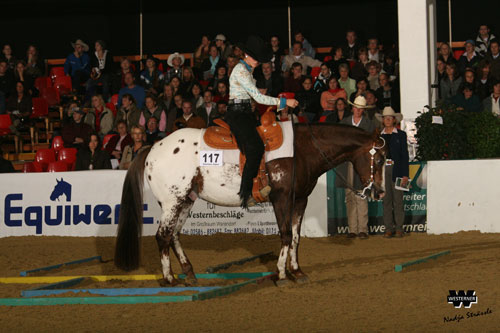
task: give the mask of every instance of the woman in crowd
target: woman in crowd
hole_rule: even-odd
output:
[[[270,40],[271,48],[273,54],[271,60],[272,66],[272,70],[274,71],[278,70],[278,73],[281,69],[281,66],[283,58],[285,55],[283,48],[280,45],[280,41],[278,36],[276,35],[272,35]]]
[[[200,84],[198,83],[194,83],[191,89],[189,96],[192,102],[194,108],[196,109],[202,106],[204,102],[203,97],[203,90]]]
[[[453,57],[452,49],[450,48],[449,44],[445,43],[441,43],[438,54],[438,59],[440,59],[446,64],[456,64],[457,60]]]
[[[2,52],[2,58],[7,62],[8,68],[12,71],[14,71],[17,61],[17,59],[13,56],[13,52],[11,47],[9,44],[5,44],[3,47]]]
[[[472,83],[464,82],[461,86],[460,92],[451,98],[451,103],[456,105],[458,107],[470,112],[478,112],[482,111],[482,104],[478,96],[474,93],[475,87]]]
[[[483,59],[478,65],[476,73],[476,78],[477,78],[476,82],[477,94],[481,101],[490,95],[491,76],[490,75],[490,62]]]
[[[17,61],[14,73],[15,80],[23,82],[25,89],[31,93],[29,94],[33,94],[34,80],[28,73],[26,70],[26,65],[24,61],[22,60],[18,60],[20,61]]]
[[[156,60],[153,56],[149,56],[146,61],[146,68],[141,72],[140,77],[143,86],[147,93],[150,93],[156,95],[160,92],[163,83],[164,77],[163,73],[157,68]]]
[[[88,111],[85,117],[85,123],[89,124],[100,136],[102,138],[107,134],[113,129],[114,120],[114,116],[112,111],[108,108],[106,106],[102,95],[94,95],[91,100],[92,109]]]
[[[208,80],[214,76],[217,66],[220,64],[224,65],[224,61],[222,60],[217,47],[215,44],[211,44],[209,48],[209,57],[203,61],[201,69],[202,69],[203,76],[203,80]]]
[[[183,69],[183,73],[180,86],[179,89],[180,93],[186,98],[190,95],[192,87],[197,81],[194,75],[192,68],[186,65]]]
[[[462,77],[460,77],[455,63],[448,63],[446,66],[446,76],[441,80],[440,87],[441,99],[448,99],[457,94],[461,85],[463,81]]]
[[[317,78],[314,84],[314,88],[313,88],[316,93],[320,94],[324,91],[328,89],[327,81],[333,74],[330,69],[326,64],[327,63],[323,63],[320,67],[320,73]]]
[[[350,101],[353,102],[355,98],[361,95],[364,95],[368,88],[369,84],[367,79],[365,78],[359,79],[356,83],[357,90],[352,94],[351,93]]]
[[[15,92],[11,94],[7,102],[6,107],[7,113],[10,114],[12,125],[11,129],[16,131],[16,135],[20,133],[18,131],[22,124],[26,123],[32,113],[32,101],[31,96],[29,92],[25,87],[23,81],[18,81],[16,84]]]
[[[368,54],[366,48],[360,48],[358,52],[358,59],[353,66],[351,72],[351,77],[357,81],[368,76],[368,73],[366,69],[366,65],[367,65],[369,61],[368,58]]]
[[[163,109],[159,106],[156,98],[152,95],[147,95],[145,101],[145,108],[141,113],[139,121],[139,125],[145,127],[148,122],[149,118],[154,117],[159,121],[159,129],[162,133],[165,131],[167,119],[166,114]]]
[[[217,67],[215,75],[209,81],[209,83],[207,89],[211,90],[216,91],[218,82],[223,81],[228,81],[227,69],[225,65],[220,63]]]
[[[300,107],[300,111],[299,116],[301,112],[306,116],[309,122],[315,121],[319,118],[320,110],[319,99],[319,95],[314,91],[311,77],[306,77],[302,85],[303,89],[299,91],[296,95],[296,99],[299,103]]]
[[[381,65],[377,62],[372,60],[366,66],[366,67],[368,74],[367,79],[369,83],[369,87],[370,89],[375,91],[376,90],[380,87],[379,81],[379,77],[381,69]]]
[[[75,171],[92,170],[111,169],[110,157],[107,151],[101,149],[101,143],[99,135],[96,133],[90,134],[90,140],[86,146],[78,151],[76,158]]]
[[[173,94],[174,96],[179,93],[181,92],[180,89],[181,81],[179,77],[175,76],[171,79],[170,84],[173,90]]]
[[[339,70],[339,65],[345,63],[343,64],[347,64],[349,62],[344,58],[343,54],[343,50],[341,46],[335,46],[337,47],[332,47],[332,52],[331,50],[332,55],[332,59],[327,62],[326,64],[330,69],[333,74],[333,75],[338,76]]]
[[[209,49],[210,41],[208,37],[209,36],[203,35],[201,39],[201,43],[195,51],[194,54],[194,69],[195,69],[200,72],[200,73],[197,73],[199,78],[200,77],[201,77],[201,69],[203,61],[209,57]]]
[[[331,123],[339,123],[345,118],[352,116],[352,112],[349,110],[348,105],[345,99],[343,98],[338,98],[335,103],[335,111],[328,114],[326,116],[324,119],[324,122]]]
[[[397,128],[397,124],[402,120],[403,116],[401,113],[397,113],[390,107],[385,107],[382,114],[375,114],[375,117],[385,126],[381,133],[385,141],[388,151],[385,164],[385,195],[383,199],[383,205],[384,209],[383,214],[384,223],[386,231],[384,237],[389,238],[393,236],[400,237],[404,236],[403,226],[404,220],[403,191],[395,188],[396,177],[402,178],[401,186],[405,187],[409,180],[409,158],[407,144],[407,136],[405,132]]]
[[[342,98],[346,99],[347,97],[346,93],[344,89],[340,88],[336,77],[333,76],[328,79],[328,90],[324,91],[321,95],[320,102],[323,111],[335,111],[335,102],[338,98]]]
[[[174,93],[172,86],[170,84],[164,83],[163,87],[163,91],[159,96],[159,98],[158,103],[165,112],[168,113],[171,108],[173,107],[174,103],[173,99]]]
[[[117,135],[113,136],[108,142],[104,148],[112,157],[120,161],[123,152],[126,146],[132,143],[132,139],[130,135],[127,130],[127,123],[123,120],[119,120],[116,125],[116,129]]]
[[[217,85],[216,94],[215,92],[214,101],[216,103],[221,100],[228,102],[229,100],[229,90],[226,81],[219,81]]]
[[[131,163],[136,156],[147,147],[150,147],[145,144],[145,131],[143,127],[134,125],[131,129],[132,143],[126,146],[123,152],[121,161],[120,162],[119,169],[124,170],[128,169]]]
[[[33,80],[39,77],[44,76],[45,72],[45,64],[43,60],[40,56],[38,49],[33,45],[29,45],[28,49],[27,49],[25,62],[26,64],[26,71],[33,79]]]
[[[90,78],[87,82],[87,95],[91,96],[95,94],[96,85],[102,84],[102,95],[105,101],[109,101],[112,81],[112,76],[115,70],[114,61],[112,55],[106,48],[105,42],[101,40],[97,40],[95,43],[95,52],[90,55],[90,59],[91,71]]]

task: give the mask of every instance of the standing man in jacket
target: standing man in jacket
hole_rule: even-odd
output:
[[[363,185],[351,162],[347,162],[340,165],[337,169],[339,176],[336,180],[336,186],[345,188],[346,205],[349,230],[348,238],[354,238],[357,236],[362,239],[368,238],[368,203],[366,198],[362,198],[357,195],[355,191],[363,189]],[[340,123],[357,127],[371,133],[375,130],[375,126],[372,120],[364,115],[364,110],[373,107],[367,104],[365,97],[361,95],[352,102],[348,101],[352,106],[352,115],[344,118]]]

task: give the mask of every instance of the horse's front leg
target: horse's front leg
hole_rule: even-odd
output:
[[[186,276],[185,280],[185,284],[190,285],[197,285],[197,279],[194,273],[193,267],[183,249],[182,248],[179,238],[179,234],[187,218],[188,214],[192,207],[194,203],[191,199],[187,199],[187,200],[182,206],[173,234],[173,250],[180,263],[183,272]]]
[[[292,224],[292,239],[290,249],[290,271],[293,276],[297,282],[302,283],[307,282],[308,278],[306,274],[304,274],[300,268],[298,260],[298,251],[300,239],[301,224],[303,219],[304,214],[307,203],[307,198],[303,198],[295,201]]]

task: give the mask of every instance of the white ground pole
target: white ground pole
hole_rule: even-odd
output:
[[[404,117],[402,124],[402,129],[407,131],[410,146],[414,137],[414,121],[420,111],[424,111],[424,105],[434,105],[437,98],[437,88],[431,88],[431,84],[436,82],[436,0],[398,0],[399,59],[401,102],[401,112]],[[409,147],[411,152],[416,147]]]

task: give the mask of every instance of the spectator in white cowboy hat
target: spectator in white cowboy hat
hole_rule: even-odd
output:
[[[345,188],[346,205],[349,230],[348,238],[354,238],[357,236],[362,239],[368,238],[368,203],[366,198],[364,199],[356,195],[356,190],[362,190],[364,186],[361,182],[359,176],[354,169],[352,163],[346,162],[337,167],[337,171],[339,175],[336,179],[336,186]],[[352,106],[352,115],[342,119],[341,124],[351,125],[362,129],[370,133],[374,132],[375,127],[374,123],[364,114],[364,110],[370,108],[364,96],[359,96],[352,102],[348,101]]]
[[[89,79],[91,70],[90,65],[90,59],[87,53],[90,47],[80,39],[78,39],[70,45],[74,48],[74,52],[68,55],[64,64],[64,70],[65,74],[71,76],[73,90],[77,90],[80,89],[80,84],[85,82]]]
[[[397,177],[402,178],[401,185],[403,188],[407,185],[409,178],[409,158],[407,144],[407,136],[405,132],[396,128],[396,124],[402,120],[403,116],[401,113],[397,113],[390,107],[384,107],[382,114],[375,114],[375,116],[384,126],[381,135],[384,139],[388,149],[385,163],[385,195],[383,199],[383,204],[384,210],[383,217],[386,230],[384,237],[389,238],[393,236],[402,237],[404,233],[403,228],[404,220],[403,191],[395,189],[395,182]]]
[[[233,52],[233,49],[231,45],[227,42],[226,37],[222,34],[218,34],[215,38],[215,43],[217,47],[219,50],[221,57],[223,61],[226,61],[228,56]]]
[[[165,72],[165,82],[169,83],[172,79],[175,76],[181,79],[183,74],[182,71],[182,67],[185,61],[185,59],[183,55],[177,52],[170,54],[167,60],[167,63],[170,68],[169,70]]]

